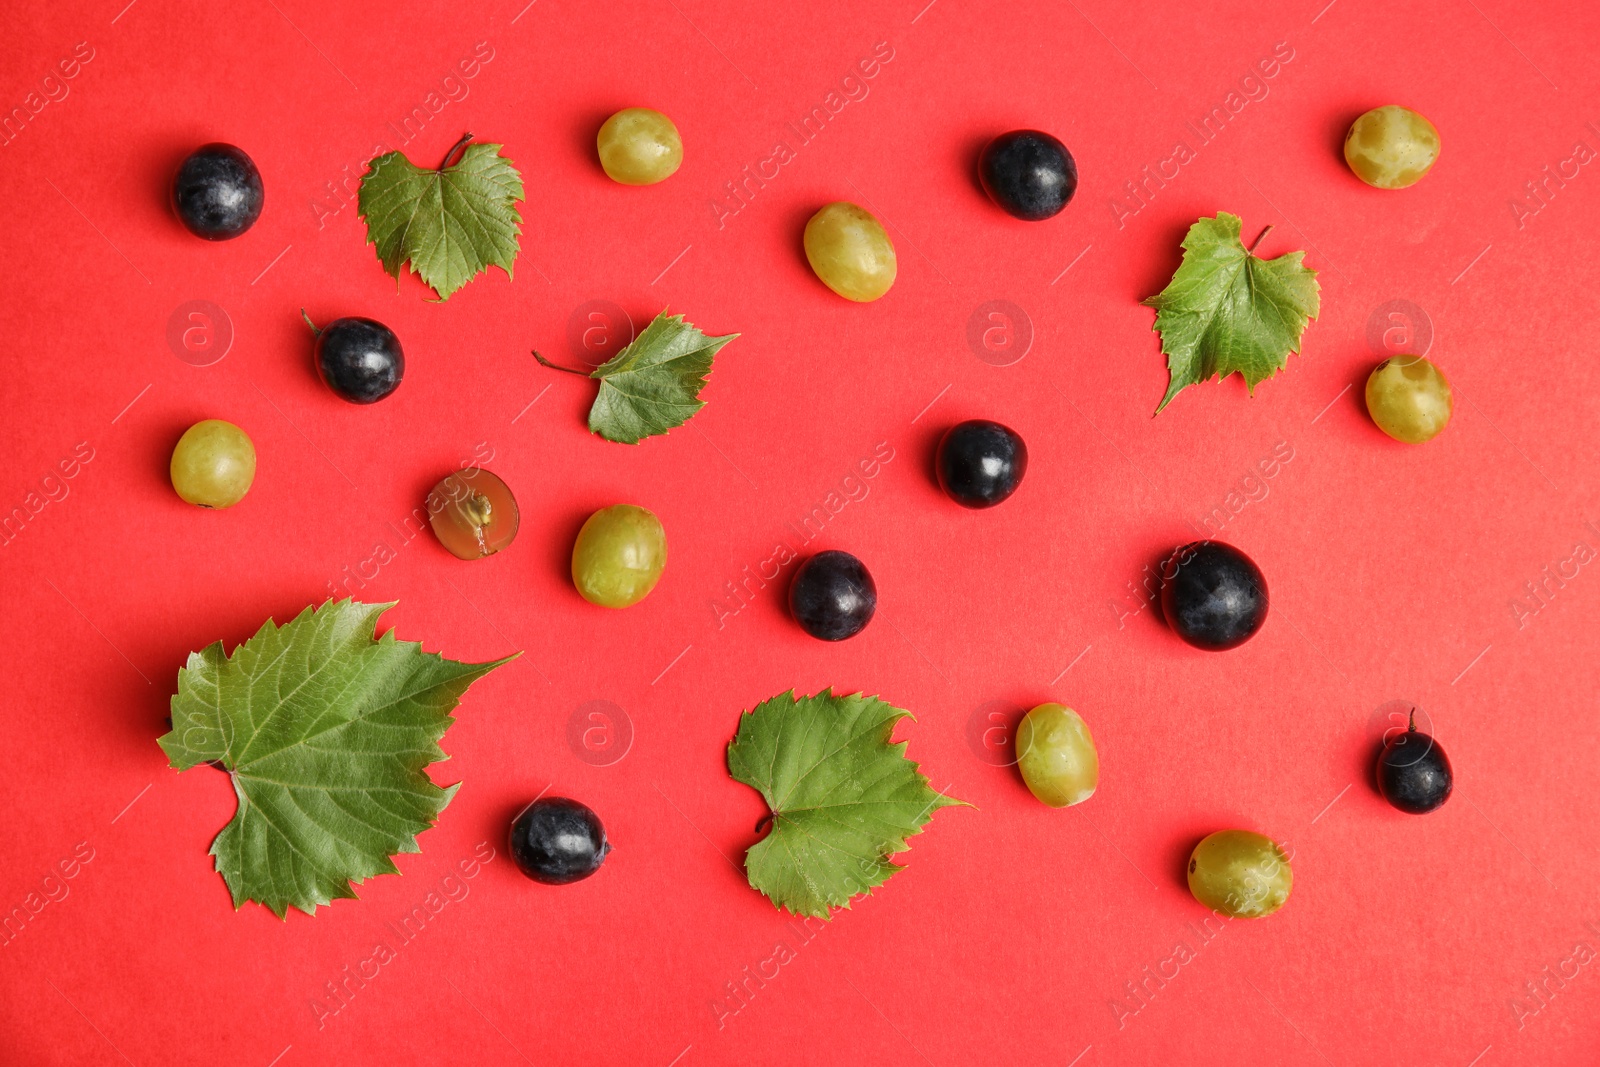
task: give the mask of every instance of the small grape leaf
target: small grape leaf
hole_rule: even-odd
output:
[[[171,730],[158,741],[177,771],[210,762],[231,774],[238,809],[209,850],[238,907],[250,899],[284,917],[290,904],[308,914],[337,898],[355,898],[351,882],[397,871],[392,855],[419,851],[415,835],[432,826],[459,786],[434,786],[426,772],[427,765],[447,758],[437,743],[454,720],[449,713],[472,682],[519,654],[491,663],[465,664],[422,651],[419,643],[397,641],[392,631],[374,639],[376,620],[394,604],[369,605],[347,599],[310,608],[281,628],[270,619],[228,657],[220,641],[189,655],[171,702]]]
[[[1250,389],[1283,368],[1291,351],[1298,352],[1308,320],[1319,314],[1319,286],[1315,272],[1303,266],[1304,251],[1295,251],[1265,262],[1245,248],[1241,240],[1241,218],[1222,211],[1214,219],[1201,217],[1189,230],[1182,244],[1183,260],[1165,290],[1141,302],[1159,311],[1153,328],[1160,333],[1162,351],[1169,357],[1169,387],[1157,410],[1157,415],[1183,388],[1216,376],[1219,380],[1239,371]]]
[[[868,893],[901,869],[887,858],[909,848],[905,839],[921,831],[937,808],[966,803],[929,788],[929,781],[904,754],[906,743],[889,743],[896,723],[911,714],[871,695],[836,696],[827,688],[817,695],[796,698],[792,690],[774,697],[742,715],[737,733],[726,754],[731,777],[760,791],[771,812],[771,831],[746,852],[749,884],[792,913],[827,919],[833,906],[849,907],[853,896]]]
[[[682,315],[672,316],[664,309],[632,342],[588,375],[602,382],[590,412],[588,424],[591,431],[610,441],[635,444],[645,437],[662,434],[687,422],[705,405],[699,398],[719,349],[740,334],[709,336],[685,321]],[[570,372],[534,351],[535,358],[544,366]]]
[[[501,144],[468,143],[470,134],[455,146],[438,169],[417,168],[398,150],[374,158],[362,179],[358,196],[359,210],[368,227],[368,243],[374,245],[385,270],[398,281],[402,266],[409,260],[412,270],[444,300],[492,264],[512,275],[522,219],[515,205],[525,196],[521,176],[511,162],[500,155]],[[450,162],[465,145],[458,162]]]

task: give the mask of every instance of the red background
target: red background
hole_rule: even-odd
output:
[[[1600,141],[1594,5],[1431,0],[1180,4],[816,3],[751,6],[688,0],[510,3],[100,0],[9,8],[0,106],[19,107],[80,41],[94,54],[0,151],[8,265],[0,508],[56,494],[0,551],[8,732],[0,908],[21,908],[80,843],[93,855],[0,950],[0,1059],[9,1064],[840,1063],[1588,1063],[1600,1028],[1600,976],[1575,948],[1600,943],[1593,791],[1600,574],[1589,564],[1536,606],[1523,585],[1600,543],[1599,372],[1586,342],[1597,311],[1600,176],[1575,162],[1534,201],[1525,186]],[[205,850],[235,806],[222,774],[171,772],[155,743],[185,654],[318,602],[382,542],[396,552],[359,595],[400,602],[385,624],[456,659],[526,654],[471,689],[435,777],[465,783],[416,856],[313,918],[234,910]],[[827,687],[875,692],[917,714],[899,732],[934,783],[977,806],[940,811],[892,882],[807,940],[745,882],[737,862],[764,808],[723,766],[739,712],[776,692]],[[506,146],[529,188],[515,281],[494,271],[443,304],[381,272],[354,209],[328,193],[482,41],[492,56],[404,149],[433,164],[465,129]],[[1153,420],[1167,377],[1144,298],[1166,283],[1189,222],[1222,209],[1238,213],[1267,256],[1303,247],[1323,286],[1323,312],[1285,372],[1248,395],[1238,379],[1191,388]],[[569,320],[588,300],[613,300],[640,323],[667,305],[712,333],[734,332],[692,424],[635,448],[586,433],[592,386],[535,365],[530,348],[574,362]],[[1181,645],[1132,590],[1145,566],[1247,490],[1258,496],[1221,527],[1269,576],[1273,614],[1249,645],[1214,656]],[[835,647],[808,639],[784,615],[784,574],[733,615],[725,590],[882,443],[894,455],[809,545],[854,551],[876,574],[882,606],[863,636]],[[968,744],[974,715],[1048,699],[1077,707],[1098,740],[1103,782],[1086,805],[1050,811]],[[1423,308],[1457,401],[1449,430],[1422,448],[1391,443],[1364,416],[1369,317],[1394,298]],[[1181,865],[1200,835],[1229,826],[1259,828],[1294,848],[1295,892],[1282,912],[1200,940]],[[583,603],[565,573],[575,529],[593,508],[626,500],[655,509],[670,535],[671,565],[651,598],[620,614]],[[499,557],[467,564],[394,528],[482,442],[523,505],[519,540]],[[509,815],[545,788],[595,807],[617,848],[597,878],[560,890],[524,881],[500,847]],[[166,182],[186,151],[209,139],[241,144],[263,170],[266,213],[243,239],[212,245],[189,237],[166,208]],[[982,142],[1018,125],[1055,131],[1083,173],[1076,201],[1053,222],[1022,225],[986,203],[971,175]],[[883,301],[850,305],[815,281],[799,248],[804,219],[832,199],[857,200],[888,223],[901,273]],[[1019,495],[989,514],[953,507],[930,480],[932,445],[952,421],[983,415],[1017,427],[1033,456]],[[344,405],[316,381],[300,306],[319,320],[369,314],[398,331],[410,362],[401,391],[372,409]],[[1456,766],[1456,796],[1427,818],[1391,811],[1370,783],[1384,704],[1415,700]],[[1442,161],[1415,189],[1378,193],[1348,174],[1337,147],[1354,115],[1389,101],[1418,108],[1442,130]],[[238,422],[260,451],[256,486],[236,509],[208,514],[179,502],[164,472],[182,428],[205,416]],[[664,109],[684,132],[685,165],[663,186],[624,189],[599,171],[592,138],[604,115],[635,103]],[[499,851],[377,976],[320,1019],[312,1003],[485,840]],[[1135,214],[1112,203],[1281,43],[1293,57]],[[167,342],[168,316],[190,299],[220,305],[235,334],[223,360],[195,367]],[[623,708],[635,735],[623,759],[598,767],[567,743],[568,717],[592,699]],[[1010,300],[1031,319],[1032,345],[1009,367],[980,360],[966,333],[975,308]],[[784,128],[818,105],[880,41],[893,55],[809,145]],[[784,138],[795,157],[720,226],[713,200]],[[742,1001],[723,999],[783,941],[794,957]],[[1124,985],[1164,971],[1180,939],[1196,956],[1137,1002]],[[41,483],[83,441],[94,457],[69,480]],[[1281,442],[1293,458],[1246,482]]]

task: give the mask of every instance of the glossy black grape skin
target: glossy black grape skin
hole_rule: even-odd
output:
[[[1047,133],[1034,130],[1017,130],[997,136],[984,150],[980,163],[980,177],[984,188],[997,205],[1016,218],[1028,221],[1040,221],[1057,215],[1072,199],[1078,184],[1077,168],[1072,155],[1058,139]]]
[[[390,395],[401,384],[405,365],[403,352],[397,336],[383,324],[367,318],[347,317],[333,321],[317,335],[314,355],[318,372],[323,381],[342,398],[357,404],[374,403]]]
[[[810,636],[829,641],[840,641],[854,636],[867,626],[875,613],[877,596],[875,584],[870,574],[859,559],[845,552],[830,549],[811,557],[797,571],[790,590],[791,611],[799,624]]]
[[[211,142],[197,149],[181,164],[173,183],[172,200],[176,214],[188,230],[197,236],[214,241],[232,239],[246,232],[260,216],[264,202],[264,188],[260,174],[250,157],[236,146]]]
[[[988,508],[1003,502],[1015,492],[1027,470],[1028,454],[1025,442],[1016,432],[1001,424],[986,420],[969,420],[952,427],[941,440],[937,456],[937,474],[940,485],[952,500],[967,508]]]
[[[602,824],[593,811],[577,801],[558,797],[543,797],[533,802],[514,818],[510,832],[510,852],[515,865],[528,877],[543,884],[558,885],[579,881],[593,875],[601,866],[610,850]]]
[[[1453,773],[1448,759],[1436,740],[1427,734],[1416,731],[1413,723],[1409,730],[1398,734],[1385,745],[1378,762],[1377,777],[1380,792],[1392,806],[1403,812],[1414,814],[1428,813],[1440,807],[1449,797],[1453,788]]]
[[[1242,644],[1259,630],[1268,613],[1268,591],[1262,571],[1243,553],[1231,546],[1215,541],[1198,541],[1177,549],[1162,566],[1161,609],[1171,629],[1187,643],[1204,650],[1226,650]]]

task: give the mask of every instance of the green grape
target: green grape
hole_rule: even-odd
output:
[[[631,505],[616,505],[596,511],[585,522],[578,535],[572,554],[572,576],[577,589],[586,600],[603,607],[626,608],[644,599],[656,585],[666,564],[667,548],[664,530],[655,514],[644,508]]]
[[[651,185],[669,178],[681,165],[683,151],[680,135],[672,121],[660,112],[646,108],[628,108],[614,114],[601,126],[597,139],[598,154],[604,171],[616,182],[629,185]]]
[[[511,543],[518,531],[520,516],[516,501],[505,482],[490,472],[477,468],[466,468],[443,479],[429,494],[426,502],[433,530],[445,548],[460,559],[478,559],[499,551]]]
[[[1099,769],[1097,753],[1088,726],[1075,711],[1058,703],[1046,703],[1033,708],[1022,720],[1016,736],[1019,769],[1026,784],[1038,800],[1053,807],[1065,807],[1087,800],[1096,790]]]
[[[1408,187],[1421,179],[1434,164],[1440,154],[1440,140],[1438,132],[1431,122],[1417,112],[1395,105],[1388,105],[1368,111],[1355,120],[1345,138],[1344,153],[1348,165],[1363,182],[1380,189],[1396,189]]]
[[[805,227],[803,242],[808,261],[819,279],[836,293],[853,301],[866,302],[880,298],[889,290],[896,278],[897,262],[894,248],[881,224],[872,214],[854,204],[842,201],[828,204],[814,214]]]
[[[1249,918],[1266,916],[1278,910],[1289,897],[1293,881],[1289,858],[1275,842],[1261,834],[1242,830],[1225,830],[1210,834],[1195,847],[1188,864],[1188,885],[1195,899],[1212,911],[1234,917]]]
[[[250,438],[237,426],[222,420],[204,420],[193,425],[182,435],[173,451],[170,463],[170,478],[176,493],[187,502],[207,508],[226,508],[238,503],[251,487],[256,469],[256,454]]]
[[[1408,443],[1424,443],[1439,434],[1449,422],[1453,405],[1449,382],[1437,366],[1421,356],[1401,355],[1387,360],[1377,366],[1368,378],[1365,390],[1367,408],[1375,424],[1393,439]]]

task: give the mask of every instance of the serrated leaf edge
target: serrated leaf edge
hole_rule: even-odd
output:
[[[364,877],[348,877],[323,900],[309,900],[309,910],[296,901],[285,901],[278,905],[267,901],[257,901],[234,887],[223,872],[219,844],[225,832],[238,817],[243,804],[249,802],[240,785],[237,764],[230,766],[218,760],[228,775],[236,798],[236,810],[213,837],[208,853],[213,859],[213,867],[228,890],[236,913],[248,902],[258,903],[284,922],[291,907],[309,916],[338,899],[359,899],[354,887],[374,877],[401,873],[393,861],[395,855],[421,853],[418,835],[437,826],[439,816],[452,802],[462,783],[458,782],[443,786],[430,782],[442,795],[433,816],[392,854],[383,858],[384,868]],[[277,624],[274,616],[269,616],[255,633],[236,644],[230,653],[220,639],[190,654],[178,674],[177,693],[170,699],[173,706],[189,684],[188,673],[198,660],[203,663],[210,659],[214,666],[222,666],[254,639],[279,633],[286,626],[305,618],[313,618],[323,610],[348,604],[367,609],[365,617],[371,624],[370,640],[376,643],[386,640],[404,646],[413,646],[419,654],[443,661],[443,654],[423,651],[421,641],[399,641],[392,628],[379,635],[376,628],[383,615],[398,605],[399,601],[371,604],[348,597],[338,601],[328,598],[319,605],[308,605],[286,624]],[[468,685],[481,679],[491,671],[522,656],[521,650],[496,660],[477,663],[455,662],[478,669]],[[171,729],[157,741],[169,758],[169,765],[180,774],[206,761],[198,761],[181,768],[173,764],[167,741],[177,730],[175,719]],[[422,769],[451,759],[434,741],[432,746],[439,757],[427,760]],[[457,721],[455,715],[445,715],[444,732]]]
[[[1245,257],[1239,261],[1242,267],[1251,259],[1259,259],[1263,265],[1289,261],[1290,266],[1304,270],[1309,275],[1318,303],[1318,307],[1306,316],[1306,322],[1301,325],[1298,338],[1292,342],[1274,370],[1253,380],[1245,371],[1238,369],[1230,370],[1226,376],[1215,370],[1204,377],[1178,385],[1171,365],[1172,353],[1166,350],[1166,339],[1161,329],[1161,316],[1167,307],[1162,298],[1172,281],[1159,292],[1140,301],[1141,305],[1156,309],[1158,313],[1150,329],[1157,334],[1162,354],[1168,358],[1169,386],[1154,414],[1158,415],[1180,393],[1188,387],[1239,374],[1245,381],[1248,395],[1253,396],[1254,386],[1280,372],[1286,367],[1288,356],[1301,354],[1304,346],[1304,333],[1310,322],[1315,321],[1320,314],[1320,283],[1316,281],[1319,271],[1304,267],[1305,250],[1295,250],[1269,260],[1256,256],[1242,241],[1242,217],[1220,210],[1213,217],[1201,216],[1188,229],[1180,246],[1184,252],[1173,278],[1183,268],[1190,252],[1189,242],[1199,224],[1209,221],[1218,222],[1233,232],[1229,236],[1238,243]]]
[[[608,360],[590,372],[589,377],[599,381],[603,387],[618,373],[631,373],[617,367],[652,327],[666,322],[696,330],[709,344],[652,366],[659,366],[695,355],[709,348],[709,365],[704,373],[696,376],[698,387],[695,391],[696,404],[693,411],[675,426],[656,433],[648,433],[632,438],[608,435],[603,427],[596,425],[599,393],[591,405],[588,421],[589,432],[611,442],[635,445],[650,437],[667,435],[673,429],[683,426],[707,405],[698,395],[709,383],[709,376],[714,368],[715,358],[726,344],[740,337],[740,333],[709,335],[694,324],[686,321],[686,313],[669,315],[670,308],[664,308],[637,336]],[[611,388],[623,392],[618,386],[612,383]]]
[[[791,904],[778,901],[773,895],[756,883],[749,869],[749,854],[770,838],[781,816],[775,809],[765,790],[733,776],[733,780],[755,790],[767,806],[771,827],[745,851],[746,882],[779,908],[793,914],[830,921],[834,909],[850,910],[857,899],[870,896],[904,866],[888,862],[888,857],[910,851],[910,839],[923,832],[932,820],[932,813],[946,807],[974,805],[934,788],[929,777],[921,771],[921,764],[904,755],[910,741],[888,741],[902,718],[917,722],[914,714],[874,694],[866,694],[863,689],[846,695],[835,694],[830,685],[804,699],[845,699],[858,698],[881,703],[896,713],[883,722],[885,746],[912,766],[912,774],[936,796],[916,817],[917,828],[898,840],[898,848],[892,841],[888,850],[879,856],[880,861],[894,869],[876,886],[867,886],[835,903],[802,873],[813,897],[824,902],[818,911],[798,909]],[[800,699],[793,688],[758,702],[755,706],[741,713],[734,739],[729,744],[726,754],[731,755],[747,722],[759,711],[776,701],[787,697],[791,704],[798,704]],[[819,764],[829,757],[825,756],[818,759]]]
[[[417,167],[399,148],[368,160],[368,172],[362,177],[358,190],[358,213],[367,227],[367,244],[374,246],[384,270],[396,280],[398,292],[403,268],[409,265],[409,270],[437,295],[436,303],[442,303],[490,267],[497,267],[507,274],[508,279],[514,278],[515,257],[520,251],[523,217],[515,204],[525,202],[525,186],[514,162],[502,154],[503,143],[473,141],[468,144],[461,158],[450,166],[441,169]],[[485,148],[510,170],[517,188],[505,190],[515,199],[508,210],[491,204],[488,210],[512,226],[514,248],[508,263],[488,261],[461,283],[446,290],[438,288],[426,280],[414,260],[403,254],[404,238],[398,240],[393,261],[378,249],[378,240],[373,235],[366,205],[362,203],[364,187],[368,178],[376,177],[380,167],[394,164],[397,159],[420,173],[440,176],[458,171],[474,148]],[[414,210],[404,226],[408,231],[417,214]]]

